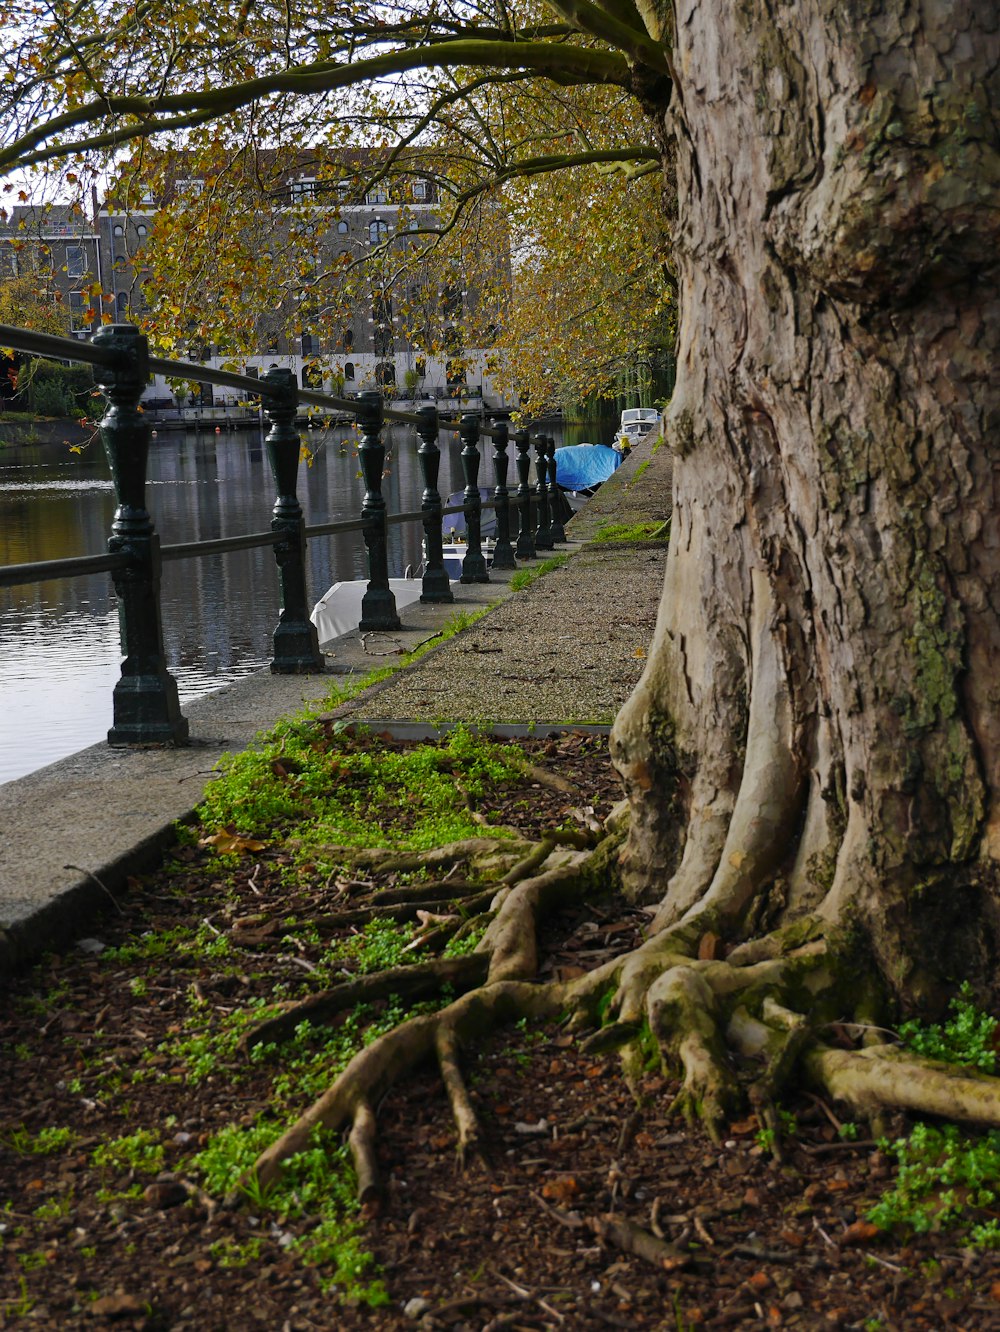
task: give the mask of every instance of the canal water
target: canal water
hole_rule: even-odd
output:
[[[112,692],[121,668],[117,605],[107,573],[0,590],[0,783],[13,780],[103,739],[112,720]],[[278,618],[278,590],[273,551],[265,548],[166,563],[163,572],[163,620],[167,664],[177,681],[182,704],[268,664],[271,637]],[[164,545],[267,530],[276,491],[259,432],[160,434],[151,443],[146,503]],[[103,552],[116,505],[103,446],[97,440],[77,455],[64,443],[0,447],[0,564],[20,563]],[[312,459],[300,465],[298,493],[309,524],[358,517],[363,489],[357,455],[358,435],[351,429],[304,433]],[[356,532],[309,542],[307,574],[310,600],[316,601],[333,582],[366,576],[364,546]],[[389,512],[418,509],[422,487],[415,433],[401,427],[386,430],[387,456],[383,489]],[[414,524],[389,529],[390,575],[397,576],[420,561],[420,527]],[[441,435],[440,491],[445,496],[463,486],[458,438]],[[550,430],[560,444],[588,438],[585,426]],[[488,448],[484,448],[481,484],[494,483]]]

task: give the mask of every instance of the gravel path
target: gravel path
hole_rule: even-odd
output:
[[[640,677],[654,629],[663,582],[667,547],[665,542],[594,542],[602,526],[666,520],[670,515],[671,469],[669,451],[649,436],[568,526],[567,537],[590,543],[552,571],[496,607],[487,616],[378,689],[363,695],[339,713],[370,721],[441,721],[609,724]]]

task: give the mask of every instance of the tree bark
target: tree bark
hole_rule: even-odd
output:
[[[1000,6],[980,1],[804,0],[792,7],[769,0],[677,0],[672,28],[677,83],[661,129],[675,156],[679,207],[675,236],[681,294],[678,381],[667,424],[675,459],[675,505],[665,592],[646,673],[616,724],[612,750],[629,792],[633,822],[622,862],[632,894],[660,905],[657,929],[705,911],[725,937],[747,937],[767,922],[816,910],[832,924],[860,926],[891,989],[912,1003],[931,998],[948,976],[986,973],[996,954],[996,863],[1000,855],[1000,661],[1000,304],[997,281],[1000,229]]]

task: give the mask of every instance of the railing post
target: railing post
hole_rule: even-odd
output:
[[[98,367],[95,377],[107,395],[108,405],[99,427],[112,475],[117,504],[108,545],[109,552],[124,555],[129,563],[112,575],[117,596],[123,658],[120,678],[114,689],[113,724],[107,735],[111,746],[135,744],[182,745],[188,741],[188,723],[180,711],[176,682],[165,666],[160,601],[161,568],[159,540],[144,502],[150,428],[137,405],[149,378],[147,340],[134,325],[107,325],[95,335],[94,344],[117,354],[115,367]]]
[[[536,435],[534,443],[536,455],[535,461],[537,482],[538,524],[535,533],[535,545],[538,550],[553,550],[553,542],[550,529],[550,511],[547,486],[548,463],[546,449],[546,436]]]
[[[304,515],[296,493],[300,448],[299,434],[294,424],[298,405],[297,383],[290,369],[274,367],[264,377],[264,412],[272,424],[264,442],[278,493],[272,511],[271,530],[283,536],[274,548],[279,577],[279,622],[273,634],[273,657],[270,668],[273,673],[289,674],[319,672],[323,665],[316,628],[310,621],[306,584],[306,543]]]
[[[509,493],[507,487],[507,474],[508,466],[507,449],[509,438],[507,421],[500,420],[494,423],[493,430],[495,488],[496,540],[493,555],[493,569],[515,569],[517,565],[510,539],[510,516]]]
[[[362,433],[359,457],[366,488],[362,505],[363,534],[368,556],[369,583],[362,600],[362,617],[358,628],[363,631],[399,629],[400,623],[394,596],[389,586],[388,567],[386,507],[381,488],[385,451],[381,436],[384,419],[383,399],[380,392],[369,390],[360,393],[357,420]]]
[[[466,483],[463,502],[470,507],[466,514],[467,551],[463,560],[460,580],[462,584],[490,582],[486,562],[481,545],[481,499],[478,482],[480,461],[478,445],[480,426],[478,413],[462,413],[459,426],[459,434],[464,446],[461,455],[461,459]]]
[[[517,494],[519,502],[519,528],[515,551],[517,559],[533,559],[536,555],[534,536],[534,517],[530,479],[530,470],[531,466],[529,433],[525,428],[515,432],[514,440],[517,451],[516,463],[519,479]]]
[[[423,517],[425,564],[420,601],[424,603],[449,603],[455,601],[448,574],[443,561],[442,544],[442,501],[437,487],[440,461],[440,452],[437,442],[439,423],[436,406],[428,405],[418,410],[419,423],[417,429],[420,440],[418,455],[424,486],[421,505]]]
[[[548,464],[548,486],[550,505],[550,536],[553,543],[565,543],[566,539],[562,516],[562,506],[566,503],[562,493],[558,488],[556,480],[557,466],[555,455],[556,446],[554,437],[550,435],[546,437],[546,445]]]

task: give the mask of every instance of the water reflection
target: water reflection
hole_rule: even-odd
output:
[[[103,738],[112,720],[112,694],[120,663],[116,604],[106,574],[0,590],[0,782],[11,780]],[[176,676],[182,703],[267,664],[279,607],[273,552],[265,548],[165,564],[163,576],[164,639],[169,668]],[[151,444],[147,504],[164,544],[217,538],[268,529],[275,489],[259,433],[185,434],[162,432]],[[11,446],[0,450],[0,564],[56,559],[104,550],[114,511],[114,496],[104,452],[96,442],[78,456],[64,444]],[[357,517],[363,492],[354,430],[305,433],[312,458],[301,466],[297,490],[309,523]],[[364,548],[356,534],[311,541],[308,553],[308,592],[315,601],[333,581],[366,576]],[[419,508],[421,485],[415,432],[395,427],[385,432],[388,449],[384,490],[389,512]],[[410,525],[389,529],[389,566],[395,577],[420,559],[420,529]],[[440,488],[444,495],[463,486],[458,436],[442,436]],[[484,449],[481,481],[493,484],[488,449]],[[565,443],[589,437],[582,427],[565,431]]]

